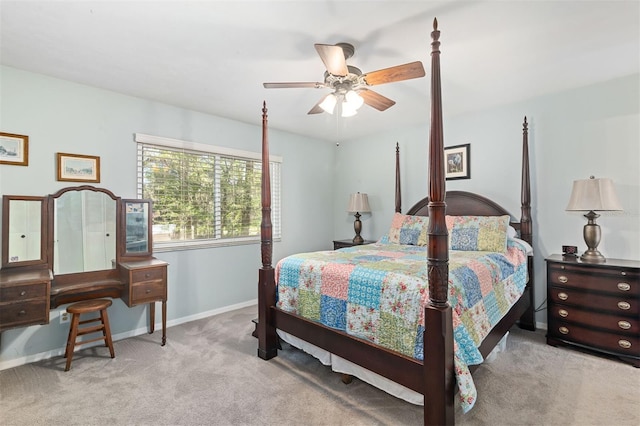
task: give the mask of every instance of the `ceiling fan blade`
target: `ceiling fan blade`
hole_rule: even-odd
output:
[[[328,72],[333,75],[338,76],[345,76],[349,73],[347,66],[343,48],[337,45],[315,44],[314,46],[322,60]]]
[[[330,95],[325,95],[316,103],[308,113],[309,114],[316,114],[323,113],[324,111],[320,106],[320,105],[325,99],[325,98]]]
[[[363,99],[366,104],[380,111],[383,111],[394,105],[396,102],[374,91],[367,89],[362,89],[357,92]]]
[[[416,78],[424,77],[426,73],[422,64],[420,61],[409,63],[375,71],[364,74],[364,80],[369,85],[376,85],[405,80]]]
[[[278,82],[272,83],[266,82],[268,83],[263,83],[264,88],[324,88],[326,84],[318,82]]]

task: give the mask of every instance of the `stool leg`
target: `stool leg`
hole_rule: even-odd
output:
[[[104,327],[103,332],[105,338],[105,342],[110,351],[111,358],[114,358],[115,356],[109,323],[107,311],[108,310],[104,309],[100,311],[102,322]]]
[[[72,319],[70,331],[69,339],[67,343],[66,356],[66,362],[65,371],[69,371],[71,364],[74,352],[75,344],[77,336],[80,317],[80,314],[76,314],[72,314]]]

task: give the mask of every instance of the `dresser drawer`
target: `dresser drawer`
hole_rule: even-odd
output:
[[[583,292],[567,288],[549,287],[549,296],[552,303],[573,306],[578,306],[587,310],[591,309],[599,311],[606,311],[617,314],[628,316],[637,316],[640,312],[638,299],[629,297],[604,295]]]
[[[594,291],[616,294],[623,294],[632,295],[637,298],[640,293],[640,273],[636,271],[623,268],[618,269],[612,268],[604,268],[596,266],[591,266],[586,270],[584,266],[567,264],[563,265],[555,264],[550,264],[548,268],[548,284]]]
[[[147,303],[151,301],[157,301],[165,298],[166,286],[163,281],[159,280],[155,281],[150,281],[139,283],[132,283],[132,289],[131,287],[132,294],[131,303],[135,305],[136,304]]]
[[[609,314],[583,310],[571,306],[554,304],[548,308],[551,321],[578,323],[578,325],[582,325],[605,329],[624,334],[633,334],[640,335],[640,320],[638,316],[625,316],[613,314]]]
[[[36,284],[20,285],[8,287],[0,287],[0,302],[4,302],[17,301],[29,299],[43,298],[47,297],[47,293],[48,283],[46,282]]]
[[[554,321],[553,327],[548,330],[550,336],[559,339],[601,349],[621,355],[636,357],[640,356],[640,336],[636,335],[627,335],[605,331],[596,331],[563,321]]]
[[[0,330],[11,328],[18,326],[29,325],[44,324],[48,323],[48,317],[49,313],[48,306],[48,300],[44,299],[36,300],[30,300],[17,303],[4,303],[0,304]]]
[[[157,280],[162,280],[163,276],[163,268],[147,268],[145,269],[135,270],[131,272],[131,279],[132,283],[136,283],[144,281]]]

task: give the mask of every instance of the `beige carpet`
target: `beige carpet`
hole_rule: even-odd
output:
[[[77,352],[70,371],[65,373],[63,357],[0,371],[0,425],[190,425],[417,425],[422,423],[422,409],[394,398],[358,380],[345,386],[338,376],[313,358],[286,345],[277,358],[266,362],[256,357],[257,340],[250,335],[257,308],[251,307],[170,328],[166,347],[160,347],[158,333],[115,342],[116,359],[109,358],[108,349],[101,347]],[[474,373],[480,399],[469,414],[456,413],[457,425],[640,425],[640,370],[619,362],[545,345],[543,332],[533,333],[514,328],[510,334],[506,352]]]

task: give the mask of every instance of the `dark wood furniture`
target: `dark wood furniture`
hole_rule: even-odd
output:
[[[30,271],[0,271],[0,332],[8,329],[33,325],[47,324],[49,320],[50,304],[50,287],[53,277],[50,270],[41,269]]]
[[[65,371],[69,371],[73,356],[75,347],[97,341],[102,340],[109,349],[111,358],[115,357],[109,322],[108,317],[107,308],[112,305],[112,301],[108,299],[94,299],[74,303],[67,307],[67,310],[72,316],[68,338],[64,357],[66,358]],[[96,333],[101,333],[100,337],[87,340],[77,341],[77,337]],[[100,316],[87,319],[81,321],[81,315],[90,314],[96,313]],[[88,325],[98,322],[98,325]]]
[[[162,346],[166,340],[167,263],[153,257],[152,242],[152,206],[150,200],[122,199],[106,189],[87,185],[64,188],[53,194],[42,197],[3,195],[2,264],[0,271],[0,302],[3,309],[0,315],[0,332],[12,328],[49,323],[49,310],[64,304],[101,298],[121,298],[130,307],[145,303],[150,305],[150,333],[154,332],[155,302],[162,302]]]
[[[361,243],[356,243],[351,239],[348,239],[344,240],[333,240],[334,251],[335,250],[339,250],[337,249],[351,247],[358,245],[372,244],[376,242],[377,241],[369,240],[365,240]]]
[[[368,342],[276,308],[276,286],[274,269],[272,265],[272,239],[270,179],[267,166],[263,166],[262,191],[261,257],[262,265],[259,271],[258,293],[259,319],[257,327],[259,357],[267,361],[276,356],[278,339],[276,329],[283,330],[424,395],[424,424],[454,424],[455,381],[453,349],[452,314],[448,299],[448,237],[445,215],[503,215],[505,210],[485,197],[461,192],[445,193],[444,155],[439,50],[440,42],[436,19],[432,34],[431,95],[431,127],[429,147],[429,197],[410,209],[408,214],[428,214],[430,218],[428,228],[428,269],[429,300],[425,310],[425,330],[424,335],[425,361],[422,362],[376,346]],[[534,329],[532,268],[530,272],[530,280],[524,295],[497,325],[479,348],[485,357],[519,318],[522,327]],[[527,124],[525,119],[523,134],[523,151],[520,222],[514,224],[520,233],[520,237],[531,244],[532,240]],[[268,165],[269,156],[267,108],[264,103],[263,110],[262,165]],[[400,211],[400,193],[396,192],[396,211]],[[397,178],[396,189],[400,186]]]
[[[618,358],[640,368],[640,261],[607,258],[606,263],[585,263],[575,256],[564,256],[555,254],[546,259],[547,267],[547,278],[548,322],[547,343],[553,346],[564,345],[593,351]]]

